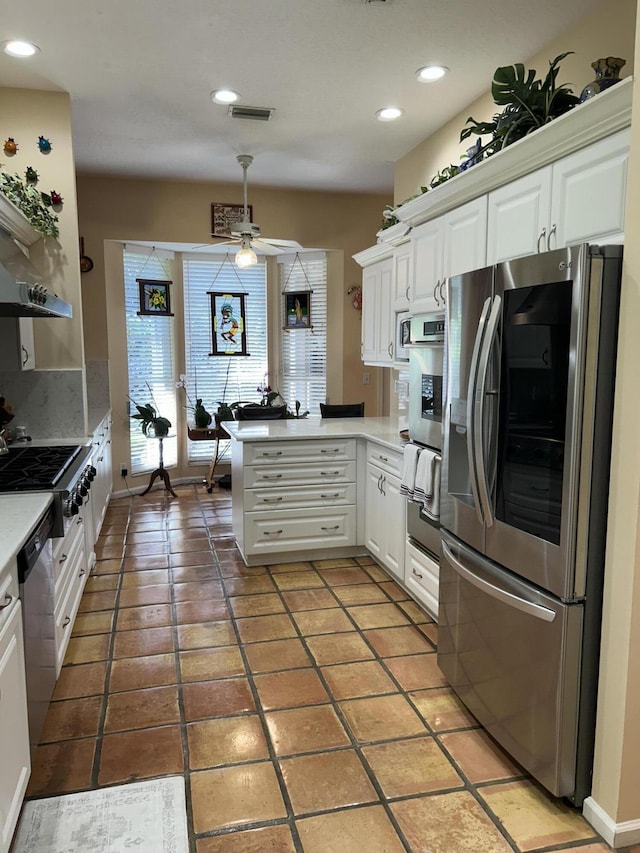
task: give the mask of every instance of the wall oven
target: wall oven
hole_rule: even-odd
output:
[[[439,460],[442,447],[442,424],[446,383],[444,351],[445,335],[445,318],[443,313],[416,315],[410,319],[410,340],[407,346],[409,354],[409,435],[411,443],[430,454],[435,454],[436,460],[434,475],[439,480]],[[428,553],[433,560],[439,561],[440,547],[439,502],[426,508],[423,502],[408,495],[407,518],[407,534],[412,543]]]

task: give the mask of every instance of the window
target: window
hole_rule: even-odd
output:
[[[139,278],[167,281],[172,279],[173,253],[145,247],[126,246],[124,252],[125,305],[128,357],[128,375],[129,397],[139,405],[151,403],[161,415],[169,419],[173,426],[170,432],[174,437],[166,439],[163,444],[164,465],[168,467],[176,465],[177,459],[177,441],[175,433],[177,415],[174,358],[175,354],[174,321],[172,317],[139,315],[140,303]],[[140,421],[130,419],[131,458],[131,473],[143,473],[151,471],[158,466],[159,450],[157,441],[147,440],[141,430]],[[130,403],[131,414],[135,414],[135,405]]]
[[[213,415],[220,400],[229,403],[240,400],[258,402],[260,396],[256,390],[262,384],[268,369],[267,313],[266,294],[266,268],[263,262],[242,270],[237,269],[229,255],[222,259],[211,256],[184,254],[183,259],[184,302],[185,314],[185,360],[188,390],[191,406],[197,397],[202,398],[204,407]],[[218,292],[245,293],[245,313],[247,346],[248,356],[212,356],[211,304],[209,295],[211,291]],[[207,441],[188,441],[188,461],[195,463],[209,462],[212,455],[212,443]],[[193,412],[189,410],[189,421],[193,424]]]
[[[281,298],[280,312],[281,320],[280,326],[284,328],[286,294],[311,291],[310,304],[310,328],[285,329],[281,332],[279,382],[279,391],[293,411],[296,400],[300,402],[301,413],[307,410],[312,414],[319,414],[319,402],[326,402],[326,351],[327,329],[327,261],[324,251],[278,258]]]

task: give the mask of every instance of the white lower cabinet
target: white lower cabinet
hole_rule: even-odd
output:
[[[56,659],[56,677],[59,676],[84,588],[89,572],[87,561],[85,541],[85,526],[90,522],[89,513],[83,512],[86,508],[81,506],[79,514],[73,517],[64,537],[54,540],[53,553],[55,637]]]
[[[27,710],[27,704],[21,603],[18,597],[6,592],[4,581],[0,590],[3,602],[0,614],[0,853],[8,853],[31,771]]]
[[[404,580],[404,544],[406,536],[406,498],[400,494],[402,463],[402,455],[375,443],[367,442],[367,466],[365,496],[365,545],[373,556],[398,579]]]
[[[406,539],[405,550],[405,572],[404,583],[407,588],[434,620],[438,621],[439,585],[439,565],[428,555]]]
[[[232,448],[233,529],[242,554],[248,564],[256,564],[270,557],[273,562],[279,559],[303,559],[354,547],[357,543],[357,473],[356,439],[340,439],[332,441],[323,439],[303,441],[234,442]]]
[[[112,483],[111,415],[109,414],[104,419],[93,434],[93,444],[92,463],[96,470],[90,493],[92,509],[91,516],[94,544],[98,539],[111,493]]]

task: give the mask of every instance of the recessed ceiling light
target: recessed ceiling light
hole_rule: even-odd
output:
[[[416,75],[419,82],[433,82],[442,78],[446,74],[449,69],[444,66],[436,65],[428,65],[417,70]]]
[[[12,40],[3,42],[3,51],[10,56],[23,58],[32,56],[39,51],[39,48],[31,42],[19,40]]]
[[[376,116],[379,121],[393,121],[399,118],[403,115],[404,111],[400,108],[396,107],[387,107],[380,109],[376,112]]]
[[[214,102],[222,104],[229,104],[237,102],[240,96],[238,92],[230,89],[219,89],[211,92],[211,97]]]

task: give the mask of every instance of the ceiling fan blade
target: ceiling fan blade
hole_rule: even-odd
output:
[[[273,246],[286,248],[297,249],[302,249],[303,247],[297,241],[266,237],[259,237],[263,241],[268,243]]]
[[[252,248],[263,254],[271,256],[272,255],[279,255],[282,251],[281,249],[261,239],[251,239],[251,244]]]
[[[237,239],[231,239],[215,242],[211,242],[204,244],[200,244],[191,247],[191,251],[196,251],[202,249],[215,248],[223,246],[232,245],[237,245],[240,241]]]

